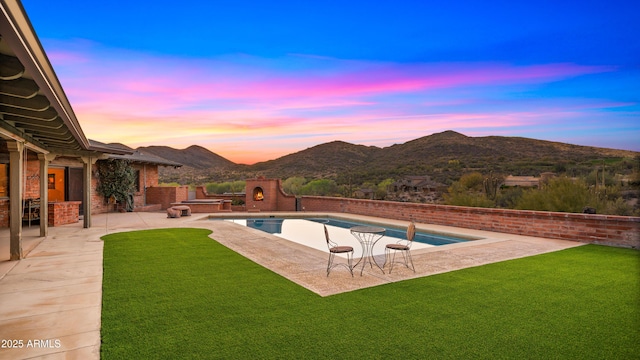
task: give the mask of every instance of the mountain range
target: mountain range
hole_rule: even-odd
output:
[[[183,164],[182,169],[161,168],[160,177],[161,182],[195,183],[230,181],[261,176],[284,179],[294,176],[309,178],[330,178],[342,183],[351,182],[356,184],[366,181],[375,181],[407,175],[430,175],[436,180],[447,183],[459,176],[466,171],[494,171],[499,173],[515,175],[537,175],[545,171],[589,171],[594,165],[607,159],[632,159],[640,156],[640,152],[584,146],[519,137],[490,136],[484,137],[469,137],[454,131],[445,131],[387,147],[364,146],[341,141],[332,141],[275,159],[250,165],[237,164],[202,147],[196,145],[180,150],[165,146],[140,147],[136,150]]]

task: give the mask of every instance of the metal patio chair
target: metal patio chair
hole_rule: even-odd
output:
[[[329,251],[329,258],[327,268],[327,278],[330,272],[333,267],[340,266],[345,266],[350,272],[353,278],[353,255],[354,251],[353,247],[349,246],[341,246],[331,240],[326,225],[323,225],[327,244]],[[335,255],[338,254],[347,254],[347,263],[334,263]]]
[[[412,220],[407,228],[406,239],[402,239],[395,243],[387,244],[385,247],[385,263],[382,267],[386,266],[387,262],[390,262],[389,275],[393,269],[393,265],[395,262],[395,256],[398,251],[402,252],[403,258],[403,263],[407,268],[412,269],[415,273],[415,268],[412,259],[410,251],[415,235],[415,225]],[[391,256],[392,249],[394,252],[391,261],[388,260]]]

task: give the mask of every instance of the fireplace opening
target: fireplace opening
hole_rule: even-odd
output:
[[[256,187],[253,191],[253,197],[254,201],[262,201],[264,200],[264,196],[263,189],[260,187]]]

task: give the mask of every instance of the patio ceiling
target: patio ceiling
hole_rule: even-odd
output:
[[[0,0],[0,138],[25,140],[27,146],[40,152],[53,152],[61,154],[78,155],[100,152],[125,154],[131,152],[114,150],[110,147],[95,146],[84,135],[72,108],[20,2],[15,0]]]

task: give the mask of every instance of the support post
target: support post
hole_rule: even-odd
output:
[[[44,237],[48,236],[48,167],[49,163],[55,159],[55,154],[38,154],[39,163],[40,169],[40,215],[40,236]]]
[[[83,166],[83,184],[84,188],[83,195],[83,228],[91,228],[91,210],[92,206],[91,202],[92,180],[92,165],[95,164],[99,157],[91,156],[82,156]]]
[[[24,174],[23,154],[24,148],[24,144],[17,141],[7,141],[7,145],[9,153],[10,165],[10,255],[10,260],[20,260],[23,258],[22,243],[22,220],[23,212],[22,205]]]

